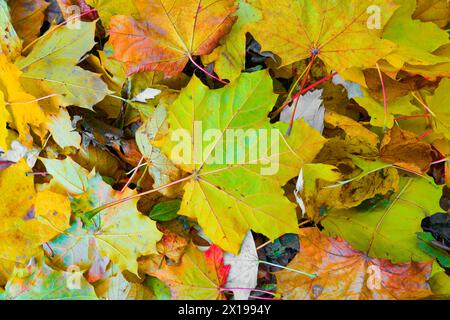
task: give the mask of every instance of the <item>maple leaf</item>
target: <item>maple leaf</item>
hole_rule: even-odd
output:
[[[391,42],[381,39],[381,29],[398,7],[392,2],[384,0],[373,1],[369,0],[360,1],[348,0],[311,1],[303,0],[283,0],[275,2],[268,0],[253,0],[249,2],[262,13],[262,19],[248,28],[265,51],[271,51],[282,58],[281,66],[285,66],[300,60],[313,56],[319,57],[330,69],[338,71],[340,75],[345,75],[345,70],[352,68],[360,68],[373,66],[378,60],[391,52],[394,46]],[[368,27],[370,18],[368,10],[372,6],[376,6],[381,16],[380,29]],[[273,26],[283,26],[289,20],[289,27],[283,28],[273,28]]]
[[[273,107],[277,96],[273,94],[272,81],[266,71],[244,74],[231,85],[218,90],[210,90],[194,77],[170,108],[168,120],[171,132],[183,131],[188,133],[192,141],[186,144],[190,150],[187,159],[181,159],[175,150],[176,142],[171,140],[170,134],[162,140],[160,147],[171,159],[185,171],[191,174],[186,180],[185,193],[179,214],[196,218],[208,237],[216,244],[225,250],[237,254],[243,239],[249,228],[273,239],[296,229],[297,221],[293,205],[283,195],[281,187],[289,180],[297,176],[302,165],[311,161],[320,150],[326,139],[300,119],[291,135],[287,138],[280,132],[286,132],[287,124],[270,125],[267,116]],[[234,144],[234,138],[227,138],[226,130],[235,130],[256,129],[254,138],[249,138],[234,145],[232,164],[225,163],[224,150],[228,140]],[[202,130],[215,129],[221,134],[208,141],[197,140],[195,123],[202,122]],[[267,145],[267,155],[258,155],[249,151],[260,145]],[[275,175],[261,175],[261,169],[270,170],[272,165],[279,169]],[[242,179],[247,183],[241,184],[235,182]]]
[[[253,236],[251,231],[249,231],[243,241],[239,255],[234,255],[229,253],[225,253],[224,258],[224,263],[230,266],[230,270],[226,284],[227,288],[236,288],[233,292],[235,300],[248,300],[251,293],[250,290],[256,288],[258,277],[259,259]],[[245,288],[249,290],[240,290],[237,288]]]
[[[26,174],[30,170],[25,161],[21,161],[0,172],[0,188],[2,188],[0,214],[1,219],[0,230],[1,247],[0,264],[0,283],[12,270],[15,263],[25,264],[27,259],[38,253],[38,247],[43,243],[50,240],[69,226],[70,212],[70,203],[66,196],[47,191],[35,192],[33,177]]]
[[[388,104],[387,113],[385,113],[383,102],[378,101],[369,95],[368,90],[362,90],[364,96],[360,97],[355,97],[354,100],[368,112],[371,118],[370,120],[370,124],[377,127],[393,128],[395,120],[395,115],[409,116],[420,113],[420,109],[411,103],[412,98],[410,94],[400,97],[399,97]]]
[[[23,44],[25,47],[39,36],[41,28],[45,18],[45,11],[50,4],[42,0],[17,0],[15,1],[10,1],[11,21],[19,37],[23,40]]]
[[[433,126],[437,132],[441,133],[448,139],[450,139],[450,113],[448,107],[450,104],[450,97],[448,93],[450,89],[450,79],[442,79],[440,83],[433,96],[429,97],[427,100],[429,108],[429,112],[433,114]]]
[[[86,236],[95,240],[99,253],[103,256],[110,258],[122,270],[128,270],[136,274],[138,266],[136,259],[141,256],[156,253],[156,242],[160,239],[162,234],[156,229],[156,224],[137,210],[137,199],[133,199],[106,209],[96,215],[93,225],[88,226],[89,231]],[[114,190],[102,180],[101,176],[97,174],[88,181],[86,192],[72,199],[72,208],[75,215],[82,217],[86,216],[90,211],[106,203],[128,198],[136,193],[129,189],[124,192],[119,192]]]
[[[25,269],[21,269],[19,275],[12,277],[6,285],[4,294],[0,297],[9,300],[98,300],[94,289],[83,277],[81,273],[79,279],[80,288],[75,290],[67,285],[67,284],[74,275],[73,272],[55,271],[44,264],[42,267],[36,266],[30,266]]]
[[[110,24],[110,19],[114,16],[119,15],[130,16],[136,19],[139,19],[140,15],[134,1],[126,0],[117,0],[113,1],[107,0],[86,0],[87,5],[88,4],[96,9],[105,28],[109,28]]]
[[[19,138],[20,142],[29,147],[31,146],[30,126],[38,132],[39,134],[41,130],[41,125],[47,121],[44,113],[36,101],[35,97],[27,93],[19,81],[21,73],[16,66],[9,62],[5,55],[0,55],[0,89],[4,100],[2,104],[5,104],[7,112],[3,111],[2,117],[3,129],[4,130],[6,122],[10,122],[13,127],[19,132]],[[6,131],[3,131],[3,135],[0,139],[6,139]]]
[[[19,57],[22,49],[22,43],[15,30],[11,22],[11,18],[7,2],[4,0],[0,0],[0,47],[1,49],[0,54],[4,55],[9,58],[7,59],[14,60],[18,55]]]
[[[173,264],[178,264],[180,260],[184,254],[189,243],[187,238],[172,231],[168,228],[163,225],[158,225],[159,229],[163,232],[164,236],[162,238],[157,244],[157,249],[160,254],[170,259]]]
[[[446,0],[417,0],[417,7],[413,15],[413,19],[418,19],[425,22],[432,22],[437,24],[441,28],[445,27],[448,21],[450,21],[450,3]]]
[[[357,207],[367,200],[384,195],[388,195],[393,191],[398,190],[399,178],[397,171],[388,164],[381,161],[375,161],[365,160],[355,156],[350,156],[351,161],[347,164],[355,167],[353,171],[349,174],[339,174],[339,170],[336,167],[322,164],[312,164],[305,167],[304,176],[305,182],[301,195],[304,200],[305,210],[309,217],[317,219],[321,218],[320,213],[328,210]],[[337,182],[340,176],[343,181]],[[338,166],[339,163],[332,163]]]
[[[78,195],[85,193],[88,189],[88,180],[89,172],[83,168],[74,161],[69,157],[65,158],[67,159],[61,160],[40,158],[46,168],[48,173],[52,175],[53,177],[52,183],[56,189],[62,190],[71,194]]]
[[[408,170],[422,174],[426,173],[430,168],[433,159],[432,156],[433,149],[429,143],[422,141],[420,137],[413,133],[399,128],[398,126],[394,126],[391,130],[386,133],[380,147],[380,151],[381,159],[386,162],[391,163]]]
[[[221,300],[225,298],[222,289],[227,279],[230,268],[231,267],[223,264],[223,254],[219,247],[213,245],[204,253],[198,250],[192,243],[188,248],[179,266],[169,266],[164,262],[162,268],[151,274],[166,283],[169,287],[171,291],[172,299],[181,300]]]
[[[398,44],[398,47],[390,54],[385,58],[388,62],[399,69],[406,63],[413,65],[431,65],[445,62],[449,62],[449,57],[444,57],[432,54],[433,52],[443,45],[449,44],[449,38],[447,33],[431,22],[426,23],[419,20],[413,20],[412,15],[416,7],[416,0],[404,0],[396,2],[401,4],[401,7],[394,13],[392,17],[386,25],[383,34],[383,38]]]
[[[238,0],[238,9],[235,14],[237,21],[232,27],[229,34],[228,34],[220,40],[220,46],[218,47],[209,55],[202,57],[202,61],[206,64],[214,61],[214,69],[219,76],[223,79],[227,79],[233,81],[238,78],[242,70],[245,70],[246,34],[249,30],[249,25],[254,22],[256,22],[260,19],[260,15],[257,10],[244,0]]]
[[[333,129],[338,128],[344,131],[344,137],[345,141],[348,146],[348,152],[354,154],[363,154],[365,155],[378,154],[377,146],[379,143],[379,139],[378,135],[364,127],[362,124],[350,118],[333,111],[326,110],[325,115],[325,123],[328,128]]]
[[[153,177],[154,181],[153,187],[156,188],[166,185],[181,178],[181,172],[160,149],[152,145],[151,141],[158,140],[168,134],[167,111],[164,105],[160,104],[154,111],[150,118],[136,131],[136,140],[139,150],[148,162],[149,170],[149,174]],[[179,187],[175,186],[161,190],[161,193],[169,197],[173,197],[180,193]]]
[[[142,284],[134,283],[127,281],[121,272],[115,276],[108,278],[103,282],[95,288],[99,299],[110,300],[154,300],[154,295],[149,288]]]
[[[92,283],[98,280],[103,276],[110,261],[107,257],[102,257],[98,251],[95,240],[88,236],[88,231],[84,229],[81,221],[77,220],[71,226],[58,236],[43,245],[44,251],[49,260],[49,266],[56,270],[66,271],[72,266],[76,265],[83,271],[87,270],[86,275],[87,280]]]
[[[347,241],[356,249],[366,253],[370,257],[390,260],[394,263],[403,263],[411,261],[426,261],[431,258],[419,249],[416,233],[421,231],[420,225],[422,220],[425,216],[439,211],[439,201],[441,194],[441,188],[424,179],[403,178],[400,183],[399,191],[393,194],[389,199],[347,210],[333,210],[328,213],[322,224],[328,234],[341,237]],[[417,199],[421,199],[420,204],[416,204]]]
[[[106,95],[110,93],[105,83],[101,80],[99,75],[83,69],[77,66],[80,58],[94,46],[95,23],[80,22],[80,29],[71,28],[67,26],[57,26],[50,30],[35,43],[32,50],[28,55],[17,60],[16,64],[22,71],[22,83],[29,88],[33,88],[39,97],[51,95],[55,95],[51,99],[58,106],[63,106],[76,105],[85,108],[91,109],[93,105],[102,100]]]
[[[114,49],[114,58],[127,63],[129,74],[145,70],[164,72],[167,77],[179,75],[191,57],[209,54],[216,46],[220,38],[228,32],[236,19],[230,16],[237,9],[233,0],[218,1],[214,0],[189,0],[182,2],[171,0],[158,1],[136,0],[135,4],[140,14],[141,19],[137,21],[131,17],[122,15],[114,16],[110,19],[110,41]]]
[[[81,140],[80,134],[74,131],[69,113],[64,108],[60,108],[57,114],[48,114],[49,123],[47,123],[47,127],[56,143],[62,148],[71,147],[80,148]]]
[[[346,242],[340,238],[335,239],[327,237],[314,228],[307,228],[299,230],[300,242],[300,252],[287,266],[294,269],[299,269],[312,273],[316,273],[317,277],[312,279],[287,270],[276,273],[277,281],[284,299],[309,300],[358,300],[417,299],[425,298],[431,295],[431,291],[427,281],[430,275],[432,262],[408,263],[396,265],[385,259],[367,258],[364,253],[355,250]]]

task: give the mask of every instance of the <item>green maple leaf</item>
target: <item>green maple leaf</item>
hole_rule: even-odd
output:
[[[449,62],[450,57],[444,57],[432,54],[433,52],[443,45],[449,44],[449,38],[447,32],[441,29],[435,24],[431,22],[423,22],[419,20],[413,20],[412,15],[416,7],[416,0],[403,0],[398,2],[402,5],[394,14],[387,24],[384,30],[383,37],[397,44],[399,46],[385,59],[400,70],[404,63],[415,65],[432,65],[440,63]]]
[[[370,209],[360,208],[345,210],[332,210],[322,222],[326,232],[334,236],[341,236],[356,249],[366,253],[371,257],[375,258],[388,259],[395,263],[404,263],[412,261],[428,261],[432,259],[420,249],[416,233],[421,231],[421,220],[427,216],[440,211],[439,202],[443,189],[424,179],[416,178],[404,178],[401,182],[399,191],[391,196],[389,200],[379,203]]]
[[[324,138],[302,120],[295,124],[293,131],[289,137],[283,136],[288,126],[284,124],[271,125],[267,116],[275,104],[277,97],[273,92],[272,80],[266,70],[257,73],[243,74],[232,84],[217,90],[212,90],[203,85],[195,76],[170,108],[168,119],[171,134],[166,137],[160,147],[169,157],[185,171],[191,174],[186,180],[185,192],[179,214],[196,218],[212,241],[227,251],[237,254],[247,231],[251,229],[273,239],[297,229],[296,206],[283,196],[282,186],[291,179],[297,176],[301,167],[306,163],[312,161],[325,142]],[[177,145],[172,139],[174,133],[185,132],[190,137],[195,137],[200,133],[195,123],[200,123],[205,133],[210,129],[216,130],[216,136],[200,140],[194,139],[186,144],[192,157],[186,161],[181,161],[174,152]],[[229,134],[230,130],[240,130],[244,131],[254,130],[254,135],[249,134],[245,139],[237,140]],[[254,152],[262,149],[267,146],[267,153]],[[270,168],[277,168],[276,172],[269,172]]]
[[[428,110],[433,116],[433,126],[435,130],[439,133],[443,134],[447,139],[450,139],[450,112],[449,108],[450,104],[450,95],[448,94],[450,91],[450,79],[443,79],[440,83],[433,96],[427,99],[428,105],[430,109]]]
[[[139,12],[135,5],[134,1],[126,0],[117,0],[113,1],[107,0],[86,0],[86,3],[95,8],[99,15],[105,28],[108,29],[111,17],[117,15],[122,15],[131,16],[135,18],[139,18]]]

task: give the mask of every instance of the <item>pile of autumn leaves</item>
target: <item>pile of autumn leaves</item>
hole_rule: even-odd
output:
[[[443,210],[438,206],[444,184],[450,185],[450,98],[450,43],[447,31],[450,14],[447,0],[341,0],[337,1],[267,0],[166,0],[85,0],[0,0],[0,156],[0,296],[7,299],[222,299],[232,297],[247,298],[258,283],[258,256],[251,230],[261,244],[289,233],[299,235],[300,251],[287,266],[291,269],[277,272],[274,299],[413,299],[450,295],[450,280],[444,269],[450,267],[449,255],[433,236],[422,232],[421,220]],[[261,175],[262,164],[256,161],[238,165],[202,163],[174,165],[170,133],[182,128],[194,136],[193,123],[200,120],[204,129],[255,129],[278,130],[280,137],[279,153],[263,160],[279,164],[277,175]],[[248,43],[260,43],[266,62],[249,68]],[[73,4],[81,8],[82,22],[70,16]],[[269,115],[278,120],[276,109],[285,106],[280,121],[269,121]],[[291,98],[311,84],[298,100]],[[207,140],[202,147],[215,153]],[[248,143],[239,146],[247,151],[254,146]],[[298,228],[306,223],[317,227]]]

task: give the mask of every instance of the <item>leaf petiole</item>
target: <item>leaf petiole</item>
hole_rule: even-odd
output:
[[[104,210],[134,199],[139,198],[143,196],[148,195],[153,193],[164,189],[178,184],[188,180],[192,179],[192,175],[189,176],[170,183],[151,190],[140,193],[135,195],[120,199],[116,201],[111,202],[99,207],[92,210],[84,213],[81,218],[85,221],[85,218],[88,222],[89,221],[93,218],[99,213]]]
[[[196,62],[195,61],[190,54],[188,56],[190,61],[200,70],[207,75],[212,78],[218,81],[223,84],[227,85],[229,83],[217,77],[208,71],[204,68],[202,67]]]
[[[277,264],[271,263],[266,261],[258,260],[258,263],[264,264],[283,269],[300,274],[304,275],[311,278],[315,278],[319,276],[317,274],[313,274],[302,271],[284,266]]]

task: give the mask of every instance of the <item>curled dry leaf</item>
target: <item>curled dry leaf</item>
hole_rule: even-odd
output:
[[[10,1],[10,5],[11,21],[17,33],[22,40],[23,38],[23,45],[26,46],[31,42],[38,38],[42,26],[45,18],[45,11],[50,4],[43,0],[17,0],[15,1]]]
[[[391,163],[404,169],[422,174],[428,172],[429,169],[433,160],[432,154],[433,150],[430,144],[422,140],[420,137],[413,133],[402,129],[397,126],[395,126],[386,133],[381,143],[380,150],[380,155],[382,160],[388,163]]]

